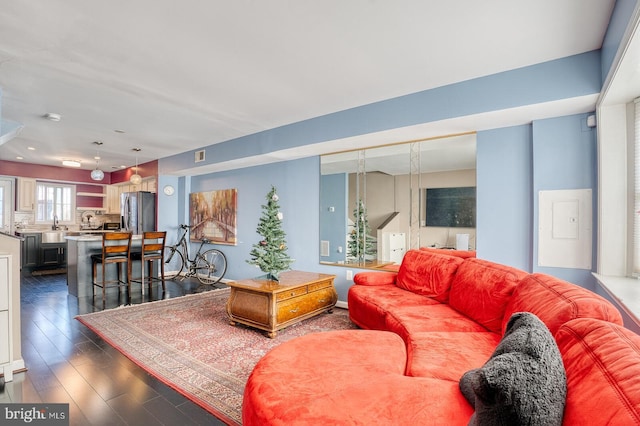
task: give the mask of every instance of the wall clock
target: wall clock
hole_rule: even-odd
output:
[[[166,185],[165,187],[164,185],[163,192],[168,196],[170,196],[174,194],[175,190],[173,186],[171,185]]]

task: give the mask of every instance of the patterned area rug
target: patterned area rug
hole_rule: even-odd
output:
[[[309,333],[341,329],[353,329],[358,328],[349,321],[347,310],[336,308],[331,315],[325,313],[289,327],[279,332],[274,339],[267,338],[261,331],[241,326],[230,326],[224,305],[229,297],[229,289],[221,289],[170,299],[77,316],[76,318],[149,373],[176,390],[228,424],[241,425],[241,409],[244,387],[250,373],[257,362],[266,352],[283,342]]]

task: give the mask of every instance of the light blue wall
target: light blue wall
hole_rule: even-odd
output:
[[[218,245],[228,258],[228,267],[227,278],[238,279],[263,275],[261,271],[254,266],[247,263],[252,246],[260,241],[262,237],[255,231],[262,213],[262,205],[267,203],[266,196],[272,185],[276,187],[279,198],[279,203],[284,216],[282,224],[286,237],[289,256],[295,260],[292,269],[309,270],[317,270],[319,253],[318,245],[319,237],[319,157],[278,163],[194,177],[191,178],[191,192],[199,192],[234,188],[238,190],[237,246]]]
[[[338,174],[326,175],[320,176],[320,240],[329,242],[330,249],[329,256],[324,257],[320,257],[320,261],[331,262],[345,261],[346,248],[347,218],[345,214],[347,211],[347,197],[348,175],[344,173]],[[342,252],[338,252],[338,247],[342,248]]]
[[[262,212],[261,206],[266,203],[266,196],[273,184],[276,188],[279,196],[279,203],[284,216],[283,221],[283,229],[286,234],[289,256],[295,260],[291,269],[314,271],[336,275],[335,285],[340,300],[346,301],[348,288],[352,283],[345,279],[345,268],[319,265],[319,183],[320,167],[319,156],[305,159],[277,163],[200,176],[192,177],[188,191],[184,195],[183,203],[188,204],[188,193],[233,188],[238,189],[238,215],[237,219],[238,241],[237,246],[215,245],[215,247],[223,251],[228,258],[228,268],[225,278],[235,280],[263,275],[262,271],[247,263],[252,246],[261,239],[255,230]]]
[[[537,267],[537,233],[538,216],[537,194],[539,190],[591,188],[594,192],[594,214],[596,196],[596,154],[595,131],[586,127],[586,114],[537,121],[532,124],[479,132],[477,136],[477,176],[478,198],[477,213],[478,257],[512,266],[531,272],[538,271],[547,273],[593,289],[593,280],[588,270]],[[272,183],[277,187],[284,217],[283,228],[286,232],[290,256],[296,260],[292,268],[337,274],[336,285],[340,299],[344,301],[351,283],[345,279],[345,269],[318,264],[320,235],[318,226],[322,209],[334,201],[320,201],[319,157],[303,159],[189,178],[190,186],[186,190],[178,179],[177,201],[182,197],[182,205],[188,205],[188,193],[231,188],[238,188],[238,246],[218,246],[228,256],[229,266],[226,278],[239,279],[261,275],[260,271],[246,263],[250,249],[260,238],[255,230],[262,211],[261,207]],[[170,215],[163,213],[160,218],[161,227],[167,217],[185,221],[188,212],[181,210],[185,214]],[[162,206],[168,197],[161,195],[159,201]],[[162,178],[159,185],[164,185],[166,181]]]
[[[300,122],[207,147],[207,161],[211,164],[298,146],[403,126],[548,101],[599,93],[601,84],[600,52],[596,51],[438,88]],[[584,167],[589,168],[596,153],[593,144],[583,144],[584,138],[593,138],[592,130],[583,135],[582,116],[482,132],[478,133],[478,247],[478,256],[509,265],[532,271],[535,221],[534,188],[583,184]],[[181,195],[165,207],[178,209],[181,220],[185,220],[184,206],[189,192],[208,191],[216,189],[237,188],[239,192],[238,245],[221,247],[229,258],[228,279],[240,279],[259,275],[258,271],[246,263],[251,247],[258,239],[255,230],[265,196],[272,184],[278,188],[285,216],[284,228],[288,238],[291,257],[297,259],[294,268],[337,274],[336,285],[340,300],[346,301],[347,291],[352,282],[346,280],[344,268],[319,265],[319,157],[304,159],[181,179],[184,183]],[[575,166],[570,166],[566,176],[554,178],[554,174],[543,175],[537,184],[533,180],[541,175],[534,172],[535,162],[560,161],[559,154],[578,157]],[[165,175],[193,166],[194,151],[159,160],[159,175]],[[555,270],[551,272],[582,280],[584,275]],[[555,131],[562,132],[561,140],[553,136]],[[580,150],[591,150],[585,157]],[[585,174],[591,177],[595,169]]]
[[[513,266],[527,271],[531,271],[532,225],[533,221],[532,202],[532,134],[530,125],[517,126],[481,132],[477,133],[477,248],[478,256],[484,259]]]
[[[159,175],[157,183],[157,201],[158,207],[157,216],[158,230],[167,231],[167,244],[174,244],[179,237],[178,226],[184,222],[184,216],[181,216],[179,207],[184,199],[184,185],[180,183],[186,179],[173,176],[167,176]],[[163,188],[168,185],[174,186],[175,191],[174,195],[169,196],[163,193]]]
[[[592,268],[595,272],[596,261],[597,213],[597,160],[596,129],[586,126],[587,114],[570,116],[537,121],[533,123],[533,186],[534,195],[533,204],[534,218],[533,229],[538,229],[538,192],[545,190],[572,189],[592,189],[593,236],[593,251]],[[534,237],[533,252],[534,266],[533,271],[547,273],[581,285],[588,288],[593,289],[595,282],[590,270],[541,267],[537,266],[538,239]]]
[[[547,273],[593,290],[595,282],[589,270],[541,267],[537,266],[538,234],[538,193],[542,190],[573,189],[591,189],[593,196],[593,268],[595,268],[595,249],[597,222],[596,208],[597,194],[597,166],[596,131],[586,126],[587,113],[536,121],[528,125],[479,132],[477,138],[477,169],[478,205],[477,249],[479,257],[517,267],[526,271]]]

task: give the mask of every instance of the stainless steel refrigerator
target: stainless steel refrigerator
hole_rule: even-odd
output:
[[[121,194],[121,225],[123,230],[133,232],[133,234],[142,234],[143,232],[156,230],[156,199],[154,193],[142,191],[136,192],[127,192]]]

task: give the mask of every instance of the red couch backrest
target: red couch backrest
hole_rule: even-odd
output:
[[[444,255],[460,257],[464,259],[467,258],[476,258],[476,251],[468,250],[460,250],[444,249],[440,249],[432,247],[421,247],[420,250],[427,251],[433,253],[444,254]]]
[[[457,257],[444,255],[421,250],[409,250],[404,257],[397,276],[396,285],[411,292],[434,298],[444,304],[448,301],[451,284],[459,265],[463,263],[463,259]]]
[[[461,313],[471,318],[491,331],[501,333],[503,319],[506,306],[517,284],[528,274],[522,270],[480,259],[468,258],[460,265],[452,283],[449,298],[449,305]]]
[[[559,328],[555,337],[562,356],[567,376],[567,394],[563,424],[568,425],[640,425],[640,336],[621,326],[609,322],[585,318],[581,318],[566,323]]]
[[[512,314],[518,312],[531,312],[540,318],[554,335],[561,325],[573,319],[580,318],[596,318],[622,325],[623,321],[620,312],[604,298],[590,291],[579,286],[545,274],[536,273],[526,277],[515,289],[505,311],[502,327],[503,331]]]

